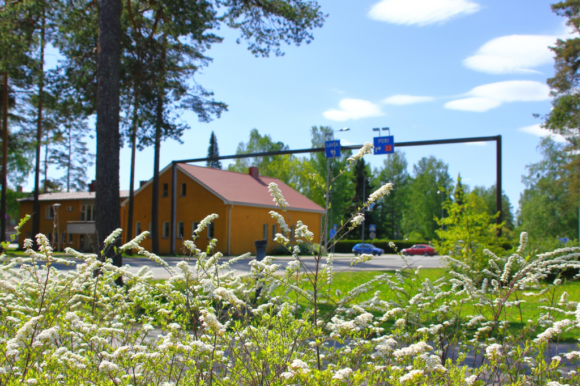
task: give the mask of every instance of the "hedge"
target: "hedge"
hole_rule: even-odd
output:
[[[386,254],[392,254],[400,252],[403,249],[411,247],[416,244],[429,244],[429,241],[411,240],[376,240],[365,240],[365,243],[369,243],[375,246],[375,247],[383,249]],[[338,253],[351,253],[353,247],[358,244],[363,242],[360,240],[341,240],[335,245],[334,251]],[[395,243],[398,251],[396,251],[390,247],[389,243]]]

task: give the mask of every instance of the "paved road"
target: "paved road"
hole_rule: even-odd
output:
[[[405,266],[405,261],[398,255],[389,255],[377,256],[373,260],[353,266],[349,265],[354,258],[353,254],[335,254],[334,264],[335,272],[346,271],[363,271],[394,270],[399,269]],[[134,257],[123,259],[123,265],[127,264],[131,266],[130,272],[136,272],[144,266],[149,266],[154,274],[155,278],[164,279],[171,277],[168,271],[145,258]],[[439,256],[432,256],[428,257],[420,256],[408,256],[407,263],[412,267],[417,267],[420,265],[426,268],[435,268],[443,266]],[[249,262],[256,257],[252,257],[237,262],[232,265],[237,274],[248,274],[250,270]],[[293,260],[290,256],[275,256],[275,263],[281,266],[279,271],[281,274],[289,262]],[[172,267],[173,267],[184,258],[178,257],[164,257],[165,261]],[[314,263],[311,258],[304,257],[303,260],[310,269],[314,268]],[[74,269],[74,266],[55,265],[60,270],[69,270]],[[219,262],[227,261],[226,257]]]

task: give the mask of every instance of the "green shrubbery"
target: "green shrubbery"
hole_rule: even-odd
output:
[[[552,386],[580,384],[580,373],[566,369],[579,364],[580,350],[553,357],[546,355],[547,347],[565,331],[578,332],[580,327],[580,304],[570,300],[566,293],[556,296],[563,281],[559,277],[548,285],[540,285],[549,275],[564,269],[579,269],[580,248],[565,248],[538,255],[527,246],[527,237],[523,234],[520,247],[512,254],[497,254],[484,249],[487,260],[482,270],[474,270],[470,260],[462,261],[447,257],[447,274],[433,281],[420,275],[420,267],[408,267],[391,275],[382,273],[344,293],[336,286],[333,256],[323,257],[322,252],[330,246],[310,248],[311,254],[300,255],[300,244],[317,245],[307,225],[297,220],[292,238],[285,214],[271,211],[281,230],[275,239],[292,253],[293,259],[281,268],[272,257],[250,262],[250,274],[241,278],[231,268],[232,263],[249,255],[221,262],[222,253],[213,253],[217,240],[212,240],[206,253],[195,247],[196,238],[218,215],[207,216],[195,231],[193,239],[184,243],[191,254],[173,267],[140,246],[148,231],[113,251],[119,254],[130,249],[167,269],[171,278],[157,282],[148,266],[136,273],[103,260],[120,235],[120,229],[107,238],[101,255],[79,253],[69,248],[67,252],[81,260],[71,271],[58,271],[53,265],[75,263],[55,257],[46,236],[37,235],[38,251],[32,250],[32,240],[25,240],[28,257],[9,260],[2,254],[0,269],[0,385],[12,386],[26,384],[51,385],[230,385],[380,385],[399,386],[422,385],[523,385]],[[522,308],[526,298],[535,298],[541,305],[524,321]],[[364,207],[359,209],[341,232],[347,232],[362,224]],[[277,205],[284,211],[287,205],[275,183],[269,187]],[[388,183],[369,197],[369,202],[376,201],[392,189]],[[352,260],[351,265],[361,264],[373,258],[365,254]],[[368,144],[352,160],[371,150]],[[388,297],[376,290],[387,287]],[[117,285],[122,276],[124,285]]]

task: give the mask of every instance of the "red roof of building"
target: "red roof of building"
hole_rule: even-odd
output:
[[[276,207],[268,189],[268,185],[272,182],[277,184],[288,204],[290,209],[302,210],[320,212],[324,212],[324,209],[283,182],[275,178],[260,176],[256,178],[247,174],[185,164],[178,164],[178,167],[207,189],[211,191],[222,199],[228,204],[240,204],[254,206]]]

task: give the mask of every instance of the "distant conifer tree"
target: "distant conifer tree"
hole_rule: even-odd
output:
[[[219,157],[219,151],[218,146],[217,139],[213,131],[212,132],[210,138],[210,144],[208,148],[208,153],[207,157],[210,158],[215,158]],[[216,159],[211,160],[207,161],[207,167],[219,169],[222,169],[222,165],[220,161]]]

